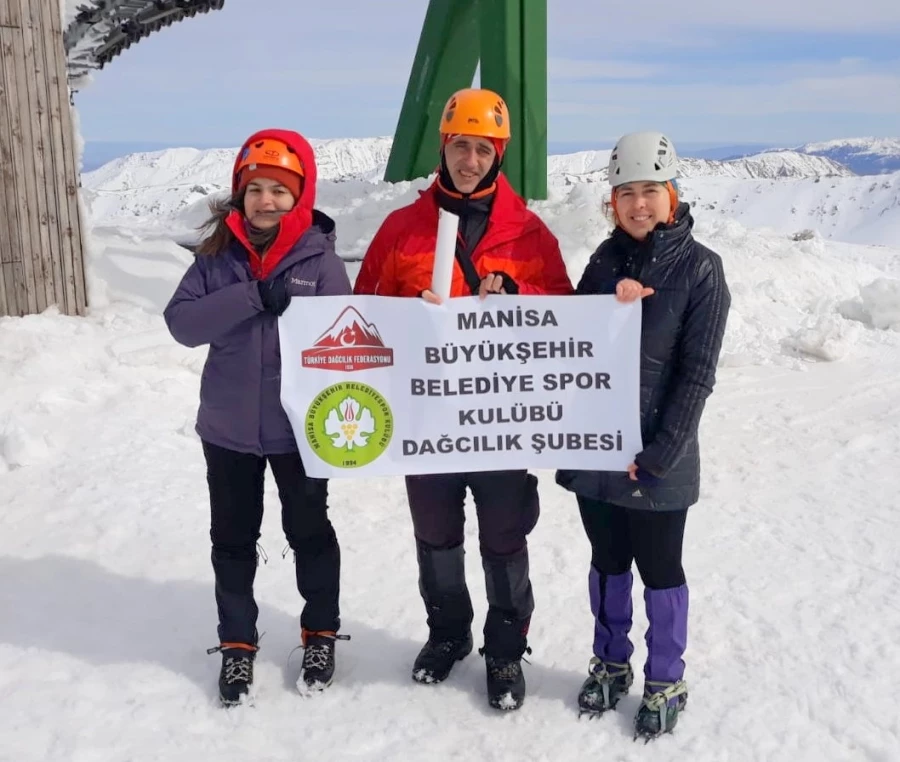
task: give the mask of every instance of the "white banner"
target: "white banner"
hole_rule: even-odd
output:
[[[556,468],[624,471],[642,447],[639,424],[640,302],[620,305],[613,296],[491,296],[482,301],[476,297],[454,298],[435,306],[420,299],[367,296],[341,296],[294,299],[279,321],[282,368],[282,402],[294,430],[308,476],[322,478]]]

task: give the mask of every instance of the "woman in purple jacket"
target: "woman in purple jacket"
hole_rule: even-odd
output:
[[[213,207],[208,236],[198,246],[195,259],[163,313],[173,338],[189,347],[210,345],[202,377],[196,430],[202,440],[210,496],[212,556],[219,621],[219,646],[209,650],[223,655],[218,687],[223,705],[238,704],[252,683],[254,657],[258,649],[257,608],[253,593],[263,506],[265,464],[272,468],[282,506],[282,524],[294,556],[298,590],[305,601],[300,621],[304,652],[302,676],[309,689],[323,689],[333,680],[335,642],[340,625],[339,608],[340,551],[334,529],[327,515],[327,480],[307,478],[289,421],[280,402],[281,363],[277,320],[294,297],[352,294],[344,263],[334,251],[335,223],[315,208],[316,166],[312,148],[299,133],[268,129],[252,135],[242,147],[234,164],[231,199]]]

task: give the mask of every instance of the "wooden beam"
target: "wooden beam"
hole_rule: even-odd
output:
[[[67,315],[83,315],[87,309],[75,139],[70,103],[59,0],[0,0],[0,20],[16,20],[19,25],[0,25],[0,176],[3,186],[0,193],[0,315],[21,315],[39,312],[54,304]]]
[[[61,310],[70,315],[83,314],[86,301],[85,297],[81,245],[82,241],[76,178],[74,137],[69,102],[65,96],[68,92],[65,55],[63,50],[61,22],[58,0],[41,0],[41,27],[48,31],[43,48],[47,87],[47,137],[49,149],[47,168],[53,180],[48,185],[48,212],[57,233],[54,237],[58,244],[58,251],[54,253],[55,292],[59,300]],[[49,194],[52,187],[52,202]]]
[[[3,60],[4,76],[8,107],[8,136],[12,160],[14,200],[18,215],[20,269],[16,267],[15,291],[19,315],[40,312],[46,305],[40,306],[36,298],[34,275],[32,271],[32,253],[40,238],[33,202],[36,193],[30,161],[26,164],[25,151],[31,146],[25,144],[23,137],[22,112],[27,115],[28,101],[24,76],[24,49],[21,30],[0,26],[0,56]]]
[[[20,8],[20,0],[0,0],[0,27],[8,27],[19,28],[21,25]]]
[[[72,111],[70,104],[71,94],[68,86],[67,63],[63,41],[63,19],[57,11],[58,5],[55,0],[45,0],[45,8],[50,9],[50,25],[53,31],[53,44],[47,48],[48,68],[52,73],[51,86],[50,116],[54,131],[54,159],[59,192],[58,196],[60,227],[62,235],[64,276],[66,280],[65,288],[69,301],[66,312],[71,315],[84,315],[88,304],[84,256],[85,227],[79,191],[81,170]]]
[[[15,265],[21,263],[21,241],[10,135],[9,102],[9,93],[6,84],[5,59],[0,48],[0,186],[0,266],[0,315],[22,315],[24,308],[19,307],[18,298],[15,287],[17,280]],[[11,0],[2,0],[4,9],[8,9]]]
[[[37,218],[38,240],[32,239],[31,255],[38,309],[43,310],[54,304],[64,311],[64,305],[55,287],[54,263],[59,260],[59,241],[55,231],[50,231],[53,223],[48,199],[53,197],[52,174],[47,172],[48,164],[52,164],[46,103],[47,99],[47,84],[43,48],[50,30],[41,28],[40,7],[43,0],[23,0],[22,41],[24,52],[24,73],[21,82],[31,82],[30,86],[23,89],[27,96],[27,108],[24,112],[22,141],[26,159],[26,177],[34,179],[33,191],[28,193]]]

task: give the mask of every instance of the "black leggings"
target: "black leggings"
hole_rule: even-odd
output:
[[[577,499],[584,527],[592,546],[592,565],[601,575],[610,576],[626,573],[635,561],[645,587],[652,589],[664,589],[678,587],[686,582],[682,564],[682,548],[687,510],[669,511],[636,510],[578,496]]]

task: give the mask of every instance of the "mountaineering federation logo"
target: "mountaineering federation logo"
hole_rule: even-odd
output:
[[[313,347],[301,352],[302,367],[330,370],[349,371],[363,370],[393,365],[393,350],[386,347],[375,325],[367,322],[354,307],[346,307],[336,320],[315,342]]]
[[[323,390],[311,403],[305,416],[305,431],[307,440],[314,453],[330,466],[341,468],[358,468],[369,464],[379,457],[387,448],[393,433],[392,413],[385,399],[373,388],[365,384],[354,382],[339,382]]]

